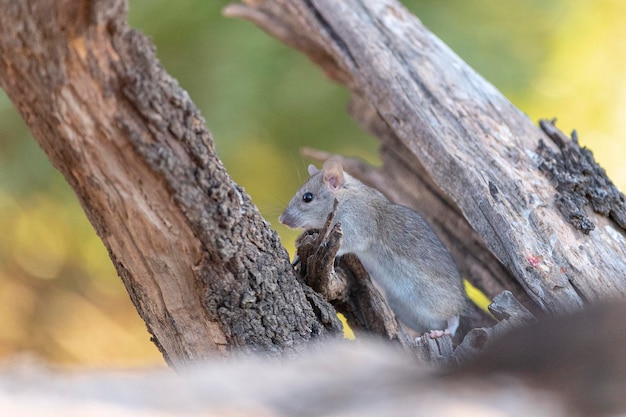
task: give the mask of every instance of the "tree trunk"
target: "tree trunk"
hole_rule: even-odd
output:
[[[309,340],[340,333],[341,327],[332,307],[307,287],[300,284],[276,233],[264,221],[246,193],[230,179],[215,152],[213,141],[191,99],[159,65],[153,47],[145,37],[127,27],[125,1],[60,1],[56,0],[22,1],[4,0],[0,2],[0,83],[57,169],[61,171],[75,191],[94,228],[104,242],[132,300],[164,356],[174,366],[218,353],[225,354],[232,348],[280,354],[299,351]]]
[[[395,201],[414,206],[426,216],[448,246],[466,277],[492,296],[507,287],[532,310],[563,312],[596,300],[624,295],[626,291],[626,246],[624,237],[625,217],[624,197],[609,182],[596,178],[602,170],[594,164],[590,170],[582,169],[576,152],[561,152],[562,144],[554,142],[491,85],[478,75],[395,0],[300,1],[284,0],[250,1],[243,4],[234,4],[224,9],[227,15],[248,19],[282,41],[303,52],[333,79],[345,85],[352,93],[351,114],[362,126],[380,138],[383,167],[375,171],[354,163],[346,170],[382,190]],[[578,194],[573,209],[567,219],[562,215],[555,200],[562,206],[564,198],[540,168],[556,155],[561,157],[562,177],[576,178],[568,186],[573,189],[580,184],[605,184]],[[585,206],[597,207],[589,193],[611,197],[611,208],[587,213]],[[582,231],[576,228],[582,223],[596,226]],[[566,145],[577,149],[576,142]]]
[[[52,161],[75,190],[87,214],[106,247],[132,299],[167,360],[176,365],[236,348],[280,354],[296,352],[313,339],[337,335],[341,327],[328,303],[298,279],[280,242],[246,195],[225,172],[203,120],[185,92],[161,68],[147,39],[126,27],[126,5],[122,0],[72,1],[33,0],[19,2],[0,0],[0,83]],[[566,189],[569,170],[576,161],[576,144],[557,140],[558,147],[534,124],[423,27],[419,21],[394,0],[311,1],[307,0],[256,0],[227,7],[226,14],[248,18],[283,41],[304,52],[332,78],[352,90],[351,113],[364,127],[381,138],[383,167],[377,171],[354,163],[347,170],[382,189],[394,200],[417,207],[427,217],[451,249],[465,276],[492,296],[508,288],[532,310],[559,312],[626,291],[626,249],[623,226],[624,200],[619,192],[608,209],[589,200],[586,192],[567,199],[556,192],[551,180]],[[598,172],[576,171],[580,184]],[[585,203],[612,217],[585,212]],[[382,321],[382,332],[394,332],[393,323]],[[561,212],[567,214],[584,232],[568,224]]]

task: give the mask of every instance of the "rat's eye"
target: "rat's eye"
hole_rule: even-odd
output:
[[[314,197],[314,196],[311,192],[307,192],[305,193],[304,193],[302,198],[305,203],[308,203],[312,201]]]

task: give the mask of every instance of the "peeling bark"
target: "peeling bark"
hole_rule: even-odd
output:
[[[577,131],[572,132],[572,139],[569,138],[555,126],[555,121],[540,120],[540,126],[558,147],[560,152],[554,151],[541,139],[536,152],[543,158],[538,168],[550,177],[555,184],[557,192],[555,205],[568,222],[583,233],[588,234],[595,229],[595,225],[586,214],[585,206],[590,206],[595,212],[610,218],[623,230],[626,230],[626,199],[607,176],[605,170],[600,167],[595,160],[592,153],[589,149],[579,147]]]

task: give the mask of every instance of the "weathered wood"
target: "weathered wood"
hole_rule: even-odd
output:
[[[580,307],[586,302],[623,296],[626,291],[626,244],[623,231],[612,221],[593,213],[587,215],[597,227],[586,236],[566,222],[554,205],[555,188],[538,167],[541,159],[536,149],[540,139],[552,147],[548,137],[518,109],[451,51],[398,2],[393,0],[350,0],[339,2],[323,0],[255,0],[226,7],[225,14],[250,20],[282,41],[302,51],[321,67],[329,77],[347,86],[353,95],[353,116],[366,127],[375,125],[385,149],[383,175],[399,181],[390,168],[407,162],[412,167],[411,176],[403,179],[430,189],[444,204],[428,208],[427,217],[444,224],[459,211],[488,249],[511,274],[492,278],[496,286],[515,288],[514,282],[502,282],[513,276],[539,308],[551,312],[562,312]],[[480,254],[475,259],[486,261],[481,273],[490,274],[499,269],[491,266],[492,256]],[[474,234],[468,234],[466,246],[481,251]],[[372,114],[381,120],[371,124]]]
[[[452,339],[449,335],[445,335],[439,338],[433,339],[427,335],[423,335],[415,340],[415,354],[418,359],[419,360],[425,363],[429,363],[437,367],[441,367],[449,365],[455,349],[454,348]]]
[[[512,293],[508,291],[503,292],[494,298],[488,308],[491,313],[496,319],[501,321],[506,320],[513,320],[521,324],[529,324],[534,322],[535,320],[534,316],[514,297]]]
[[[472,378],[478,375],[488,378],[498,375],[506,375],[527,381],[535,388],[558,394],[573,412],[583,416],[622,415],[626,410],[626,359],[624,321],[626,314],[626,305],[623,301],[602,303],[563,317],[543,317],[531,326],[518,325],[515,329],[490,341],[486,349],[471,361],[464,363],[461,368],[455,370],[455,375],[468,375]]]
[[[242,188],[235,184],[216,155],[212,138],[188,94],[160,67],[151,42],[126,26],[127,2],[114,0],[84,1],[31,0],[25,1],[1,0],[0,9],[0,84],[29,126],[37,141],[74,189],[86,213],[106,247],[134,303],[167,360],[175,365],[226,353],[233,348],[279,354],[299,351],[309,340],[340,333],[341,325],[329,304],[298,282],[285,250]]]
[[[452,368],[462,366],[469,361],[474,359],[484,352],[490,342],[519,327],[534,324],[537,322],[536,318],[516,299],[510,291],[505,291],[494,298],[489,306],[489,310],[498,321],[494,326],[486,327],[474,328],[467,334],[463,340],[446,359],[444,364]]]

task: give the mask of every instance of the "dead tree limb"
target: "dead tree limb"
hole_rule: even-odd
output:
[[[395,0],[350,0],[339,2],[324,0],[256,0],[226,7],[225,14],[250,20],[280,40],[304,53],[332,79],[345,85],[352,93],[351,113],[358,122],[381,139],[382,168],[375,178],[386,180],[388,196],[403,196],[395,200],[416,206],[431,222],[453,250],[456,259],[468,278],[493,296],[501,288],[510,288],[520,297],[522,288],[529,297],[524,301],[529,308],[562,313],[596,300],[623,296],[626,291],[626,244],[623,230],[613,221],[595,213],[587,213],[596,228],[586,235],[570,225],[555,206],[555,187],[538,168],[542,158],[537,149],[540,139],[552,148],[557,149],[540,129],[422,25],[420,21]]]

